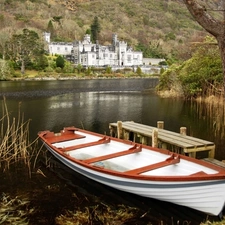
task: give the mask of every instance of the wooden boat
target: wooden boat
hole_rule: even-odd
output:
[[[221,167],[199,160],[165,150],[139,144],[87,131],[73,127],[68,127],[57,133],[46,131],[39,132],[39,137],[43,142],[49,151],[58,159],[73,170],[91,179],[114,188],[127,192],[150,198],[154,198],[162,201],[166,201],[198,210],[211,215],[218,215],[221,213],[225,203],[225,170]]]

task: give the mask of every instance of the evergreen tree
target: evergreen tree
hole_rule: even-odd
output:
[[[98,19],[98,18],[99,17],[95,16],[94,20],[91,26],[91,38],[94,43],[96,43],[97,39],[98,41],[98,36],[99,34],[101,29],[100,26]]]
[[[65,62],[64,58],[63,57],[59,55],[56,60],[56,66],[62,68],[64,68]]]
[[[54,36],[54,27],[52,21],[53,20],[50,20],[47,27],[47,32],[51,33],[52,36]]]
[[[86,30],[86,34],[87,34],[91,35],[91,31],[92,30],[88,29]]]

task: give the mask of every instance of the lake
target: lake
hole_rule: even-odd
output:
[[[17,117],[20,103],[20,110],[24,115],[25,120],[31,119],[30,126],[30,139],[36,139],[38,131],[45,130],[58,131],[64,127],[74,126],[96,132],[109,134],[109,123],[120,121],[133,121],[156,127],[158,121],[164,121],[164,128],[176,132],[183,126],[187,127],[187,134],[216,143],[216,158],[220,160],[225,159],[224,139],[223,112],[206,105],[180,99],[161,98],[155,94],[154,89],[158,82],[157,78],[142,79],[101,79],[79,80],[20,81],[0,82],[0,94],[1,100],[5,95],[10,117]],[[124,207],[135,207],[137,214],[126,224],[198,224],[206,219],[206,215],[189,209],[171,204],[150,199],[146,199],[114,190],[81,177],[77,174],[66,173],[67,169],[51,157],[51,163],[40,162],[35,170],[40,172],[34,172],[31,179],[17,174],[1,175],[6,182],[0,184],[0,191],[22,195],[28,195],[31,203],[35,209],[29,224],[57,224],[55,218],[68,210],[88,209],[93,216],[93,207],[104,207],[109,206],[113,208]],[[102,224],[101,221],[94,224]]]

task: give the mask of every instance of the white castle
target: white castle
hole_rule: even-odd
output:
[[[100,67],[105,66],[119,66],[126,67],[139,66],[143,65],[143,53],[139,51],[133,51],[133,49],[127,45],[127,42],[119,41],[116,34],[113,34],[112,40],[112,44],[107,46],[100,45],[98,42],[95,44],[91,42],[91,38],[89,34],[85,34],[83,41],[75,41],[70,43],[60,42],[50,42],[50,33],[45,32],[44,35],[45,40],[48,44],[48,48],[49,54],[53,55],[57,54],[71,59],[75,65],[80,64],[87,67],[92,66]]]

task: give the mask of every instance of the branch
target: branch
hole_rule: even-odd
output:
[[[212,17],[207,11],[207,9],[199,4],[194,0],[183,0],[184,2],[184,3],[191,14],[194,18],[204,29],[215,37],[217,37],[223,35],[224,35],[224,23]]]

